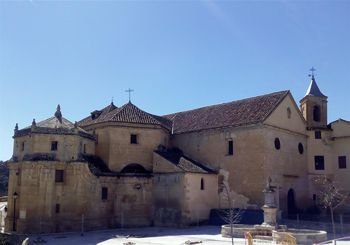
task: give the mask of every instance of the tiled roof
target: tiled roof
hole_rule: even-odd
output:
[[[100,110],[96,110],[92,112],[91,111],[91,115],[79,121],[79,126],[85,126],[96,123],[98,121],[103,121],[108,113],[116,109],[119,109],[112,103]]]
[[[103,122],[122,122],[129,123],[146,124],[157,125],[162,126],[170,130],[171,128],[171,121],[168,119],[153,115],[146,112],[140,109],[130,102],[119,108],[114,108],[105,113],[102,112],[97,118],[92,119],[91,116],[86,118],[79,122],[79,125],[84,127],[90,125]]]
[[[310,84],[305,96],[312,95],[310,96],[326,97],[320,90],[315,80],[314,76],[312,76]]]
[[[37,123],[33,120],[32,125],[25,128],[19,130],[17,124],[15,130],[14,137],[19,137],[27,135],[32,133],[45,134],[51,134],[74,135],[79,135],[91,139],[95,139],[93,135],[90,134],[80,127],[75,123],[74,124],[62,116],[58,105],[58,110],[56,111],[55,116],[49,118],[44,120]]]
[[[158,154],[169,161],[169,162],[173,164],[183,171],[185,172],[200,173],[215,173],[217,172],[213,169],[207,166],[184,155],[182,151],[176,148],[173,149],[159,150],[154,151]]]
[[[175,134],[208,129],[246,125],[258,123],[264,121],[277,106],[280,102],[290,91],[281,91],[265,95],[245,99],[222,104],[214,105],[192,110],[172,114],[164,116],[173,122],[173,133]]]

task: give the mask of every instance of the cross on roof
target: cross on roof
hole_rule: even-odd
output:
[[[129,103],[131,100],[131,92],[134,92],[134,90],[129,88],[130,89],[124,91],[129,93]]]
[[[313,67],[310,69],[311,73],[312,74],[308,75],[314,77],[314,72],[317,70]]]

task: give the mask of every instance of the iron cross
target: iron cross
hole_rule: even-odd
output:
[[[134,92],[134,90],[129,88],[130,89],[124,91],[129,93],[129,103],[131,100],[131,92]]]
[[[310,70],[311,72],[311,76],[314,77],[314,73],[316,70],[313,66]]]

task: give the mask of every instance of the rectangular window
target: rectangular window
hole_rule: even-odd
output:
[[[24,151],[25,147],[25,142],[22,142],[21,145],[21,151]]]
[[[55,213],[60,213],[60,204],[56,204],[55,209]]]
[[[56,170],[55,173],[55,182],[58,183],[63,183],[64,181],[64,170]]]
[[[20,186],[21,184],[21,173],[19,169],[16,171],[17,181],[17,185]]]
[[[338,168],[341,169],[346,169],[346,156],[339,156],[338,159]]]
[[[137,139],[137,135],[135,134],[131,134],[130,137],[130,144],[138,144]]]
[[[315,131],[315,139],[321,139],[322,137],[321,131]]]
[[[315,168],[315,170],[323,170],[325,169],[324,162],[324,156],[314,156]]]
[[[56,141],[52,141],[51,144],[51,151],[57,151],[58,147],[58,142]]]
[[[83,144],[83,153],[86,154],[86,144]]]
[[[106,187],[102,187],[101,198],[103,200],[107,200],[108,198],[108,188]]]
[[[233,140],[229,140],[228,143],[228,155],[233,155]]]

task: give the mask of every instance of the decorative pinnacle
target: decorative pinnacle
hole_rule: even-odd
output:
[[[55,114],[54,114],[57,119],[58,119],[61,124],[62,122],[62,115],[60,107],[60,104],[58,104]]]
[[[18,123],[16,123],[14,130],[16,133],[18,130]]]
[[[34,118],[32,122],[32,127],[36,127],[36,122]]]

